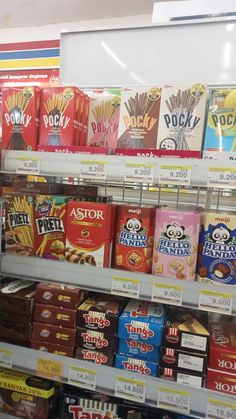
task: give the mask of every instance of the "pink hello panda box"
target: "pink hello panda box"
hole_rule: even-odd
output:
[[[152,273],[156,275],[183,280],[195,280],[196,270],[197,254],[199,234],[200,224],[200,212],[199,208],[183,208],[173,209],[166,207],[156,209],[154,245],[153,258]]]

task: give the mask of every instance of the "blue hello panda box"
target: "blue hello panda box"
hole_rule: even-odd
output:
[[[140,341],[142,341],[155,346],[160,346],[162,338],[163,325],[165,318],[165,310],[162,304],[156,304],[144,301],[134,300],[130,300],[124,310],[119,319],[118,330],[118,337],[122,339]]]
[[[127,355],[131,357],[136,357],[147,360],[157,363],[159,360],[159,347],[143,341],[127,340],[123,339],[119,339],[118,353],[122,355]]]
[[[147,360],[129,357],[130,356],[117,354],[115,357],[115,365],[114,363],[115,368],[121,369],[126,371],[140,373],[138,374],[153,376],[157,376],[158,368],[158,364]]]

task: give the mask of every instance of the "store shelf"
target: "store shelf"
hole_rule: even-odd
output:
[[[71,368],[83,368],[95,371],[96,379],[96,390],[106,394],[115,395],[115,391],[117,376],[126,379],[143,381],[146,385],[146,395],[145,404],[152,406],[157,406],[158,388],[164,388],[169,389],[170,393],[174,390],[180,392],[182,391],[189,392],[190,402],[190,414],[201,418],[205,417],[207,401],[209,398],[227,403],[235,403],[235,397],[201,388],[195,388],[174,383],[167,380],[160,379],[153,377],[145,376],[108,367],[74,359],[51,354],[0,342],[1,351],[6,351],[12,364],[10,368],[20,371],[41,376],[44,376],[39,372],[37,373],[39,366],[39,361],[42,365],[42,360],[46,363],[49,361],[53,362],[55,367],[60,363],[62,370],[61,382],[68,383],[68,379]]]
[[[35,281],[43,281],[63,283],[80,286],[82,288],[93,291],[111,293],[114,278],[120,278],[121,284],[123,279],[138,280],[140,283],[139,298],[150,301],[152,297],[153,288],[154,284],[171,286],[173,290],[179,287],[182,289],[182,305],[186,307],[198,308],[200,292],[206,291],[232,294],[232,314],[236,314],[236,287],[230,286],[224,287],[215,284],[176,280],[167,278],[154,276],[149,274],[140,274],[127,271],[118,270],[76,265],[71,263],[52,261],[44,259],[35,258],[6,254],[1,254],[1,273],[5,275],[9,275],[31,279]],[[166,302],[171,304],[171,300]],[[217,312],[214,308],[211,310]],[[210,309],[206,308],[207,312]]]
[[[96,162],[101,161],[105,163],[106,177],[107,181],[124,181],[127,164],[153,165],[153,183],[159,183],[160,169],[160,165],[166,164],[191,167],[191,179],[190,186],[199,187],[207,187],[208,171],[209,167],[236,168],[236,161],[220,161],[197,159],[181,159],[175,158],[161,159],[149,157],[141,157],[102,155],[74,154],[59,153],[39,152],[9,151],[3,151],[1,172],[12,173],[16,173],[17,163],[17,159],[24,157],[28,159],[37,158],[40,160],[40,174],[47,176],[61,176],[65,177],[70,176],[78,177],[84,164],[81,162],[88,161]],[[21,173],[27,174],[25,171]],[[236,189],[236,181],[235,186]]]

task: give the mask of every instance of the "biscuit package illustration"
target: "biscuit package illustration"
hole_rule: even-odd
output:
[[[152,273],[155,275],[162,275],[167,277],[185,280],[195,280],[195,276],[200,222],[200,212],[197,208],[192,210],[187,208],[172,209],[167,207],[165,208],[160,208],[156,210],[156,216]]]
[[[147,273],[151,271],[152,261],[153,242],[155,209],[153,208],[123,205],[118,207],[117,221],[115,245],[113,262],[113,266],[116,268]]]
[[[158,132],[157,149],[173,150],[182,150],[201,151],[202,147],[203,132],[204,128],[207,96],[207,87],[203,84],[198,83],[193,85],[178,85],[172,86],[168,85],[163,87],[162,90],[159,127]]]
[[[222,88],[212,89],[210,92],[208,115],[206,131],[204,143],[204,151],[213,153],[216,152],[221,152],[236,153],[236,87],[232,88]]]
[[[150,148],[156,148],[160,106],[161,96],[161,88],[156,86],[141,86],[137,87],[130,87],[123,88],[121,96],[121,106],[119,126],[118,145],[119,148],[137,148],[141,149]]]
[[[210,281],[225,284],[236,285],[236,217],[235,213],[227,212],[213,212],[209,211],[202,214],[202,220],[199,243],[198,260],[198,280],[203,281]]]

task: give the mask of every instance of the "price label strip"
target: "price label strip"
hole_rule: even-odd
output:
[[[208,170],[208,179],[207,186],[210,187],[217,187],[236,188],[236,168],[230,168],[214,167],[210,167]]]
[[[77,367],[71,366],[70,367],[69,369],[68,384],[82,388],[95,391],[96,387],[96,371],[94,370]]]
[[[183,391],[167,388],[159,388],[158,391],[158,398],[157,405],[158,407],[166,409],[171,410],[177,413],[187,414],[187,416],[190,412],[190,399],[191,393],[187,392],[188,391]]]
[[[218,400],[208,399],[207,406],[207,410],[206,415],[207,419],[236,419],[236,404],[224,402]]]
[[[58,381],[62,381],[63,372],[63,368],[64,366],[62,362],[58,361],[54,361],[38,358],[40,359],[37,359],[36,371],[37,375],[43,377],[51,379]]]
[[[131,298],[139,298],[140,290],[140,280],[132,279],[128,278],[124,278],[117,276],[113,276],[112,279],[112,284],[111,293],[115,295],[118,295]]]
[[[107,175],[107,171],[106,169],[108,164],[109,163],[105,161],[89,160],[83,160],[85,161],[81,161],[81,165],[80,176],[82,178],[98,180],[106,180]]]
[[[233,298],[233,294],[228,293],[224,293],[213,291],[204,290],[200,290],[199,301],[198,308],[204,310],[215,312],[217,312],[223,314],[231,315],[232,313]]]
[[[116,377],[116,383],[115,396],[118,397],[125,399],[130,400],[141,403],[145,403],[146,387],[146,383],[142,381],[120,377]]]
[[[154,171],[154,164],[145,164],[139,163],[141,164],[135,163],[125,163],[125,168],[124,181],[131,182],[149,183],[153,183]]]
[[[168,285],[164,284],[154,283],[152,289],[152,301],[155,302],[159,302],[178,306],[182,306],[183,290],[184,289],[178,286]]]
[[[12,362],[13,352],[9,350],[3,349],[5,348],[0,348],[0,367],[7,368],[12,368]]]
[[[191,178],[192,168],[191,166],[187,166],[167,165],[161,165],[160,168],[160,175],[159,180],[160,184],[176,185],[181,186],[189,186],[191,182]]]
[[[30,157],[32,158],[26,157],[17,157],[16,160],[16,173],[31,174],[40,174],[40,158],[36,157]]]

